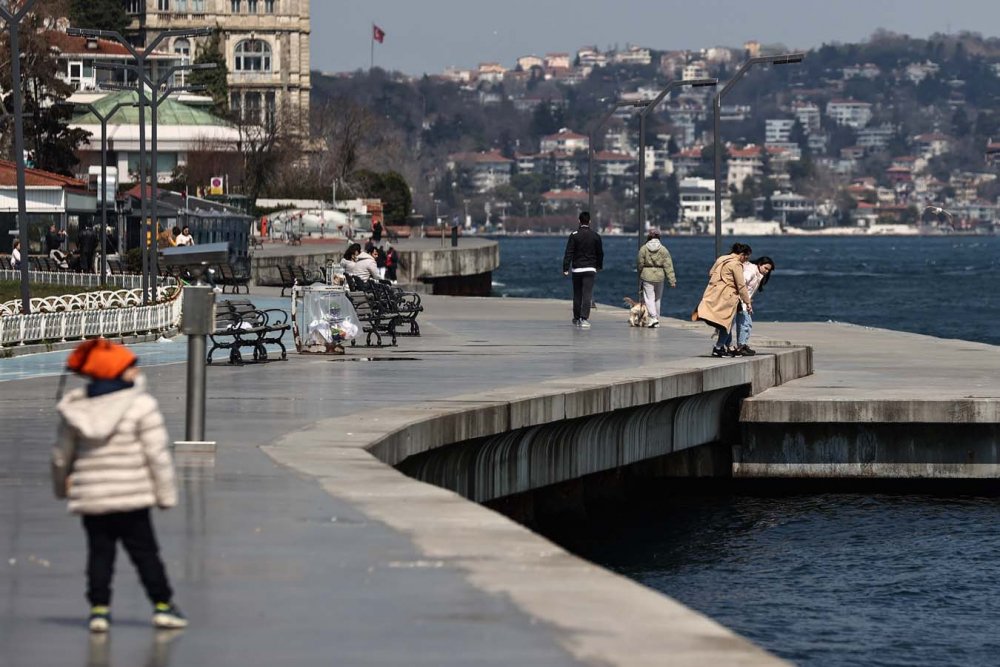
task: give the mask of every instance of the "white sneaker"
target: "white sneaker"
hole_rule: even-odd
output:
[[[588,329],[592,327],[588,320],[584,319],[581,319],[579,325],[579,326],[584,329]]]
[[[659,327],[659,323],[658,319],[653,319],[648,325],[649,328],[657,328]]]
[[[213,290],[214,294],[219,294],[223,293],[223,292],[222,288],[218,287],[213,288]]]

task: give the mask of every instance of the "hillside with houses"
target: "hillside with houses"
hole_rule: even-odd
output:
[[[763,223],[791,231],[900,225],[947,226],[949,230],[991,230],[1000,218],[996,157],[1000,152],[1000,39],[965,33],[917,39],[880,30],[863,43],[823,46],[809,51],[801,65],[755,68],[723,99],[721,140],[724,147],[724,220]],[[635,108],[623,108],[592,138],[590,129],[613,101],[651,101],[670,80],[718,77],[722,86],[749,56],[785,52],[787,47],[749,41],[737,48],[722,46],[679,51],[642,47],[581,47],[574,53],[528,54],[510,63],[486,62],[417,78],[378,70],[339,74],[314,73],[314,97],[332,104],[361,104],[375,111],[387,158],[410,181],[418,211],[466,215],[474,222],[506,223],[509,230],[560,226],[587,202],[588,154],[594,142],[596,212],[603,228],[635,229],[639,131]],[[714,215],[712,88],[683,88],[667,97],[648,120],[646,140],[646,224],[680,232],[704,232]],[[928,205],[945,209],[950,216],[925,212]]]

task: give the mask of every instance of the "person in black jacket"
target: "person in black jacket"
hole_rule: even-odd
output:
[[[54,250],[61,250],[66,233],[65,230],[57,230],[56,225],[50,225],[49,231],[46,235],[46,249],[49,254]]]
[[[589,319],[593,295],[593,291],[597,272],[603,269],[603,249],[600,235],[590,229],[590,213],[585,211],[580,214],[579,219],[580,225],[577,231],[573,232],[568,239],[563,265],[564,275],[568,276],[572,271],[573,285],[573,324],[585,328],[590,328]]]
[[[91,273],[94,269],[94,261],[97,245],[97,237],[92,227],[84,227],[79,234],[77,244],[82,260],[82,270],[86,273]]]

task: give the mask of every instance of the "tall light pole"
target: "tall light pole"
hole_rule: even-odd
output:
[[[715,257],[722,256],[722,193],[721,172],[722,168],[721,119],[721,107],[722,99],[753,65],[760,64],[787,65],[800,63],[805,55],[801,53],[793,53],[771,56],[763,56],[752,58],[745,62],[735,75],[718,93],[714,99],[713,108],[714,124],[713,137],[715,191]]]
[[[76,104],[71,102],[62,102],[61,105],[73,107],[78,106],[88,109],[101,124],[101,212],[102,224],[101,235],[100,286],[104,286],[106,282],[107,260],[107,151],[108,145],[107,132],[108,122],[119,110],[125,107],[138,107],[137,103],[120,102],[115,104],[108,113],[102,115],[97,107],[91,103]]]
[[[627,107],[638,108],[642,108],[646,106],[648,102],[642,101],[631,102],[627,101],[616,101],[606,112],[601,118],[591,129],[589,136],[588,175],[588,212],[594,217],[594,167],[595,151],[594,146],[597,133],[600,129],[618,109]]]
[[[26,193],[23,136],[23,105],[21,95],[20,55],[19,44],[19,25],[34,4],[36,0],[23,0],[19,9],[15,12],[9,11],[13,3],[6,2],[0,6],[0,18],[6,22],[10,35],[12,75],[12,89],[14,125],[14,140],[18,209],[18,233],[21,241],[20,282],[23,315],[30,314],[29,261],[29,224],[26,207]]]
[[[641,249],[643,242],[642,235],[645,217],[645,195],[644,191],[645,177],[646,120],[647,117],[672,90],[682,87],[711,87],[717,85],[718,80],[713,78],[705,79],[672,80],[653,100],[646,105],[640,113],[640,132],[639,155],[637,228],[637,252]]]
[[[155,91],[165,83],[158,80],[154,83],[146,73],[147,58],[163,40],[172,38],[209,36],[213,32],[212,28],[167,30],[160,32],[150,45],[140,51],[133,47],[131,43],[117,31],[69,28],[67,35],[96,39],[105,39],[118,41],[129,53],[135,62],[133,66],[123,66],[124,69],[130,69],[136,73],[137,83],[140,92],[138,105],[139,109],[140,175],[140,207],[141,211],[140,234],[140,243],[143,261],[143,271],[142,284],[144,305],[148,305],[151,283],[153,286],[155,299],[155,254],[152,258],[148,241],[149,237],[146,194],[147,172],[145,142],[145,98],[143,86]]]

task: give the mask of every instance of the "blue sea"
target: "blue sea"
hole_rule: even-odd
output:
[[[1000,664],[1000,529],[1000,497],[818,493],[792,496],[781,492],[744,494],[734,488],[689,495],[665,493],[639,515],[620,522],[609,535],[589,536],[570,547],[585,557],[677,599],[793,663],[814,667]],[[1000,237],[846,238],[745,238],[757,255],[769,255],[778,267],[765,292],[755,299],[756,321],[837,321],[1000,345]],[[501,240],[501,268],[493,275],[497,297],[570,298],[572,285],[560,272],[564,238],[506,238]],[[664,293],[664,314],[685,319],[700,299],[715,252],[712,238],[664,238],[677,270],[678,289]],[[598,279],[596,302],[613,307],[637,293],[635,238],[605,237],[605,269]]]
[[[841,238],[833,237],[767,237],[739,239],[751,245],[755,256],[767,255],[775,261],[776,272],[763,293],[755,299],[755,321],[836,321],[945,337],[1000,344],[1000,237],[939,236],[923,237]],[[501,238],[501,266],[494,274],[494,294],[501,297],[572,298],[571,282],[561,272],[565,238]],[[664,237],[663,241],[672,254],[678,282],[677,290],[665,290],[663,315],[687,319],[701,297],[714,256],[714,242],[712,238]],[[599,275],[594,299],[600,304],[620,306],[624,297],[637,297],[636,238],[604,236],[605,270]]]

